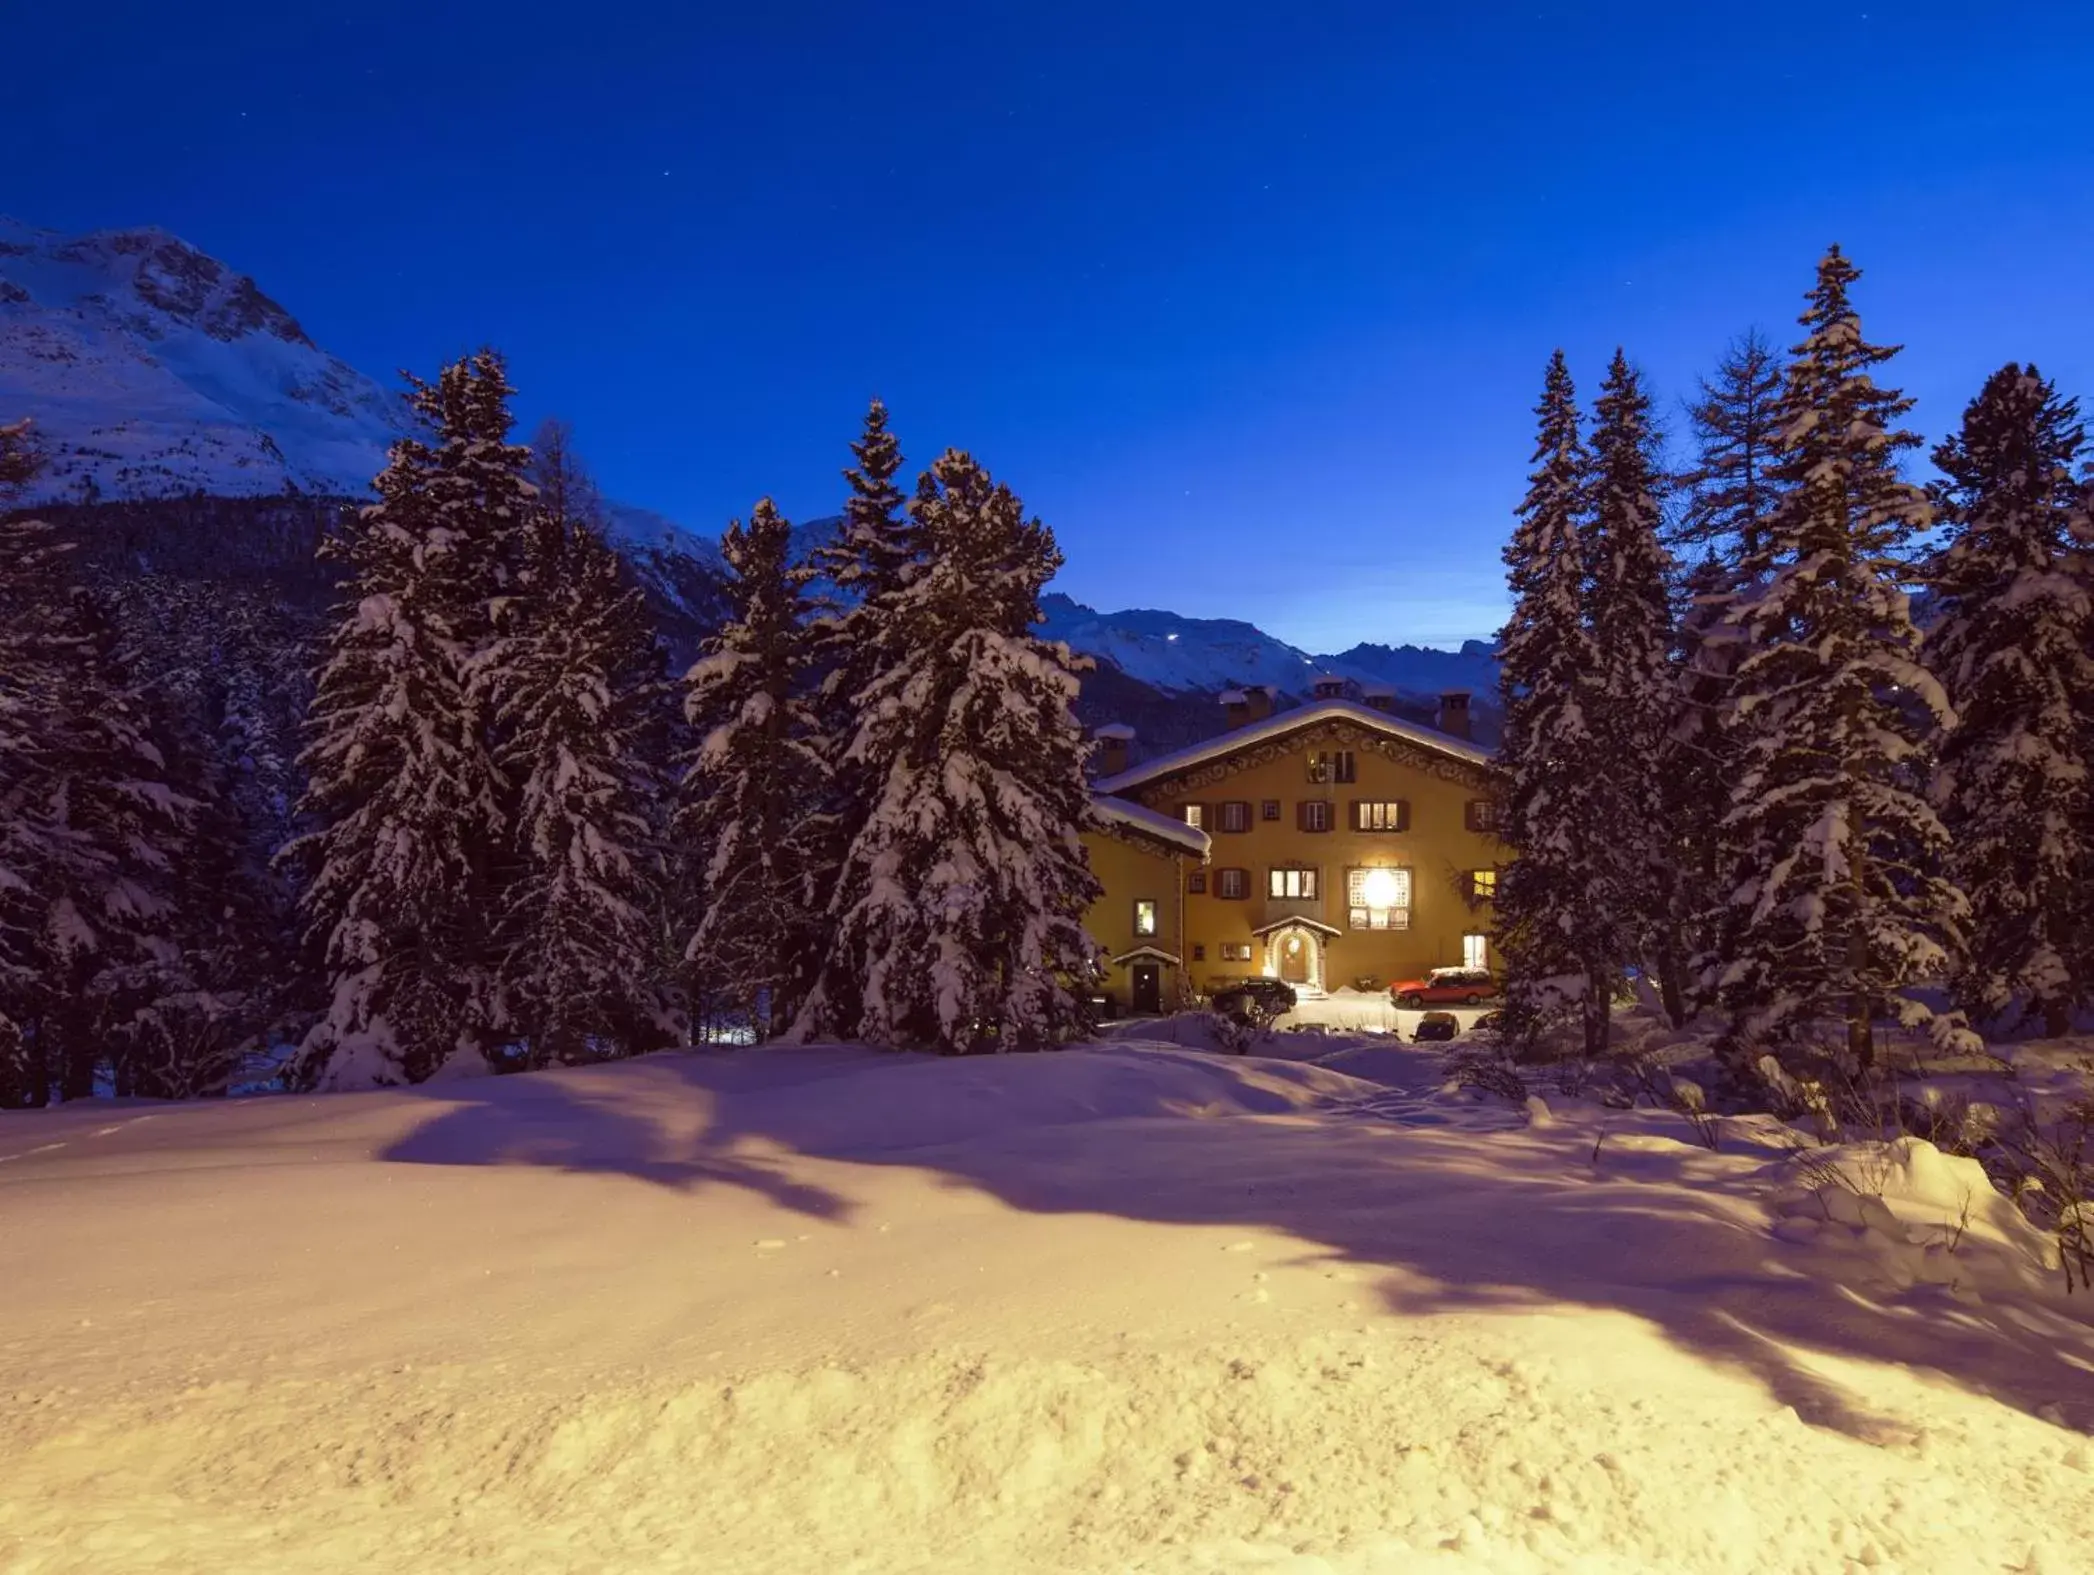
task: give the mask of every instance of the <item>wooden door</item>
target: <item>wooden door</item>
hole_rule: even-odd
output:
[[[1280,952],[1279,976],[1283,981],[1297,985],[1307,984],[1310,977],[1309,943],[1300,932],[1288,932],[1274,938]]]
[[[1133,1013],[1147,1015],[1160,1015],[1162,1011],[1161,980],[1161,966],[1156,963],[1137,963],[1132,966],[1131,1000]]]

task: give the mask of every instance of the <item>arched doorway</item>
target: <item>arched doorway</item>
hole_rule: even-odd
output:
[[[1326,946],[1333,931],[1316,921],[1304,919],[1278,921],[1258,932],[1265,946],[1265,974],[1285,981],[1305,993],[1321,993],[1326,987]]]

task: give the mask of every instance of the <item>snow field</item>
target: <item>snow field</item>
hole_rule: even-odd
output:
[[[608,1067],[408,1091],[0,1117],[0,1238],[13,1258],[0,1323],[0,1569],[12,1571],[1288,1571],[2075,1571],[2094,1535],[2094,1331],[1981,1197],[1955,1255],[1975,1266],[1955,1291],[1887,1274],[1836,1218],[1794,1243],[1776,1231],[1822,1201],[1769,1129],[1738,1121],[1711,1155],[1672,1117],[1543,1105],[1516,1131],[1498,1109],[1438,1094],[1429,1054],[1335,1037],[1320,1065],[1128,1043],[1045,1056],[939,1061],[842,1049],[666,1055]],[[1900,1229],[1929,1232],[1971,1177],[1921,1144],[1868,1164]]]

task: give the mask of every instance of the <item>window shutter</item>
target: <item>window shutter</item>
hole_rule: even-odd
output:
[[[1395,829],[1400,832],[1408,832],[1410,828],[1410,805],[1408,800],[1398,800],[1397,805],[1397,821]]]
[[[1465,802],[1465,829],[1472,832],[1480,830],[1480,817],[1479,801],[1471,800]]]
[[[1301,831],[1308,831],[1308,800],[1296,800],[1296,830]]]
[[[1361,806],[1361,801],[1355,799],[1350,801],[1348,806],[1349,826],[1351,830],[1358,831],[1363,829]]]

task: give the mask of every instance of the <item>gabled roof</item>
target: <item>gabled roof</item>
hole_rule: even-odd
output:
[[[1261,937],[1282,930],[1297,927],[1318,932],[1331,937],[1339,937],[1344,933],[1340,928],[1313,918],[1295,916],[1274,920],[1253,929],[1250,933],[1255,937]]]
[[[1205,859],[1210,849],[1210,838],[1205,831],[1187,825],[1179,819],[1131,801],[1099,793],[1093,793],[1093,806],[1100,815],[1108,821],[1149,835]]]
[[[1154,961],[1174,967],[1182,966],[1181,959],[1176,955],[1155,946],[1143,945],[1110,959],[1116,966],[1145,961]]]
[[[1349,700],[1338,699],[1313,702],[1229,731],[1191,747],[1149,760],[1097,783],[1100,793],[1115,794],[1230,755],[1239,750],[1326,721],[1343,721],[1441,753],[1466,763],[1488,768],[1495,764],[1494,752],[1472,743]]]

